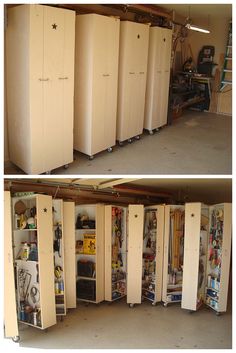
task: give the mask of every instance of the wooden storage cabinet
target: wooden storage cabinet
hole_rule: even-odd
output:
[[[111,205],[107,205],[105,208],[105,300],[109,301],[113,301],[121,298],[126,295],[126,286],[127,264],[127,233],[126,235],[127,227],[127,208],[125,207]]]
[[[75,232],[76,240],[76,267],[77,271],[76,278],[76,295],[78,300],[96,303],[98,303],[104,300],[104,205],[100,204],[95,204],[93,205],[79,205],[75,207],[75,218],[76,228]]]
[[[76,44],[75,67],[75,107],[74,130],[74,148],[79,151],[84,153],[93,158],[93,155],[106,149],[112,151],[111,147],[115,145],[116,139],[116,122],[117,102],[118,68],[119,44],[119,31],[120,19],[94,14],[76,16]]]
[[[13,245],[16,268],[17,298],[17,310],[18,320],[23,323],[37,328],[44,329],[56,324],[56,313],[55,302],[54,279],[53,247],[52,216],[52,200],[51,196],[39,195],[34,194],[29,196],[21,197],[12,199],[13,229]]]
[[[75,30],[75,12],[48,6],[36,5],[18,5],[7,10],[6,49],[7,110],[10,160],[30,175],[44,173],[73,161],[73,108],[74,86],[74,52]]]
[[[144,208],[144,224],[143,247],[143,259],[142,282],[142,297],[152,302],[153,306],[154,305],[161,300],[162,286],[162,275],[163,253],[164,225],[164,206],[152,206]]]
[[[164,241],[163,269],[162,301],[164,302],[164,306],[166,306],[170,303],[177,302],[181,302],[182,296],[182,285],[183,271],[184,249],[184,233],[185,211],[185,207],[180,205],[165,205],[165,218]]]
[[[167,124],[168,103],[169,93],[170,68],[171,60],[172,34],[172,30],[158,27],[150,27],[149,45],[148,58],[147,81],[146,87],[145,108],[144,128],[148,130],[151,135],[154,129],[158,129],[162,126]]]
[[[133,137],[139,137],[143,130],[146,81],[148,53],[149,29],[149,25],[142,24],[126,21],[122,21],[120,27],[120,38],[119,61],[118,97],[117,118],[117,140],[121,143],[126,140],[129,140]]]
[[[136,304],[141,304],[142,288],[142,265],[143,243],[143,237],[144,215],[144,209],[143,205],[129,205],[128,210],[128,221],[127,244],[128,253],[127,260],[127,302],[132,308]]]
[[[211,206],[205,206],[200,203],[190,203],[186,205],[186,236],[183,287],[183,293],[182,308],[196,311],[203,302],[218,313],[227,311],[227,304],[229,273],[231,248],[231,238],[232,208],[231,204],[227,203],[219,204]],[[188,265],[191,262],[191,272]]]

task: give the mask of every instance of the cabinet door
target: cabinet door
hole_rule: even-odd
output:
[[[119,24],[121,22],[117,19],[111,18],[104,16],[94,15],[93,54],[93,108],[91,132],[92,136],[92,154],[98,152],[114,145],[115,144],[116,126],[117,95],[118,73],[119,37]]]
[[[39,277],[40,279],[40,292],[41,312],[42,328],[46,328],[56,324],[55,292],[54,287],[54,273],[53,250],[53,244],[52,221],[52,197],[44,195],[37,195],[37,206],[38,248]]]
[[[128,248],[127,271],[127,303],[132,304],[141,303],[142,281],[142,269],[143,235],[144,211],[143,205],[129,205],[128,212]]]
[[[12,245],[12,230],[11,207],[11,197],[9,191],[5,191],[4,194],[4,319],[5,333],[5,337],[16,337],[19,335],[18,328],[17,318],[16,299],[15,290],[14,267],[14,263]]]
[[[64,213],[63,211],[64,221],[64,242],[65,252],[64,250],[65,257],[64,261],[65,265],[65,278],[66,286],[65,290],[66,300],[66,304],[67,308],[76,308],[76,273],[75,262],[76,264],[75,257],[75,231],[74,227],[75,213],[75,207],[74,202],[64,202],[63,205]]]
[[[96,303],[100,302],[104,300],[104,211],[104,205],[100,204],[97,204],[96,207]]]
[[[43,139],[41,142],[44,146],[45,170],[47,171],[53,169],[57,166],[63,165],[64,147],[64,135],[66,127],[64,131],[64,109],[63,84],[60,79],[64,74],[64,70],[63,66],[64,60],[64,40],[65,31],[64,14],[63,10],[47,6],[44,6],[44,69],[43,74],[45,79],[43,93],[43,121],[42,121],[44,132]]]
[[[157,286],[156,293],[156,302],[157,302],[161,301],[162,291],[162,283],[163,263],[163,254],[164,234],[164,206],[157,206],[157,232],[156,253],[156,288]]]
[[[200,240],[201,218],[201,203],[185,203],[185,229],[184,252],[183,281],[182,290],[182,302],[181,306],[183,309],[194,310],[194,312],[197,308],[198,279],[199,273],[199,258]]]

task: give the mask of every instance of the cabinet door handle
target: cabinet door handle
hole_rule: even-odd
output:
[[[129,74],[135,74],[135,72],[129,72]]]
[[[111,75],[109,74],[103,74],[103,77],[107,77]]]
[[[39,77],[39,81],[49,81],[49,78],[44,78],[46,79],[40,78]]]
[[[57,79],[62,80],[67,80],[69,78],[67,77],[60,77]]]
[[[139,72],[139,74],[144,74],[144,72]]]

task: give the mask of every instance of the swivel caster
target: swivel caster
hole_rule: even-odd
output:
[[[130,139],[132,138],[128,139],[128,143],[132,144],[130,143],[132,143],[132,139]]]
[[[158,128],[156,128],[155,131],[157,132],[161,129]]]
[[[114,150],[112,149],[114,148],[110,147],[106,150],[110,153]]]
[[[130,308],[134,308],[134,304],[132,303],[130,303],[129,306]]]
[[[195,312],[193,310],[189,310],[189,314],[193,314]]]
[[[69,168],[69,164],[65,164],[64,167],[64,169],[68,169]]]
[[[51,174],[51,171],[45,171],[47,172],[44,174],[49,175]]]
[[[120,147],[123,147],[124,145],[123,141],[119,141],[118,143]]]
[[[12,341],[16,343],[18,343],[20,340],[20,336],[14,336],[13,338],[12,336]]]
[[[90,161],[94,159],[94,156],[92,154],[90,157],[89,155],[89,159]]]
[[[138,135],[136,136],[135,137],[136,140],[140,140],[140,136]]]
[[[162,304],[165,306],[163,307],[167,307],[168,305],[168,303],[166,302]]]
[[[216,312],[216,316],[220,316],[222,314],[220,312]]]
[[[60,320],[62,323],[64,319],[63,316],[60,316]]]
[[[154,133],[151,129],[149,132],[149,135],[153,135]]]
[[[158,304],[156,302],[152,302],[152,306],[156,306]]]

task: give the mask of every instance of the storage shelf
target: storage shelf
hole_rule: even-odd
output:
[[[121,282],[126,282],[126,279],[122,279],[120,280],[115,281],[113,282],[112,280],[112,284],[115,284]]]
[[[38,264],[40,262],[31,260],[29,260],[17,259],[14,261],[19,262],[30,263],[34,263]]]
[[[81,276],[77,276],[77,279],[81,279],[88,280],[96,281],[96,278],[90,277]]]
[[[19,322],[27,325],[30,326],[41,329],[42,330],[44,329],[40,326],[36,325],[34,325],[25,321],[19,320]]]
[[[81,232],[90,231],[94,231],[95,233],[96,229],[84,228],[82,229],[75,229],[76,232]]]
[[[208,289],[218,292],[220,291],[212,287],[207,286],[206,289]]]
[[[218,312],[218,310],[209,304],[207,303],[205,303],[206,305],[207,306],[214,310]]]
[[[212,296],[208,294],[205,295],[210,298],[216,302],[218,302],[219,299],[215,298]]]
[[[178,295],[182,294],[182,291],[175,291],[171,292],[167,292],[167,295]]]
[[[149,298],[143,295],[142,296],[142,297],[152,302],[154,302],[154,299]]]
[[[90,300],[79,298],[77,296],[77,301],[80,301],[93,303],[97,304],[97,301]]]
[[[112,299],[112,302],[122,298],[126,296],[126,294],[124,294],[116,298]]]
[[[152,291],[143,287],[142,290],[144,290],[150,293],[155,294],[155,291]]]
[[[96,254],[90,254],[80,253],[76,253],[76,256],[80,256],[78,255],[85,256],[96,256]]]
[[[15,229],[12,231],[17,232],[27,232],[34,231],[38,231],[38,229],[36,228],[32,229]]]

